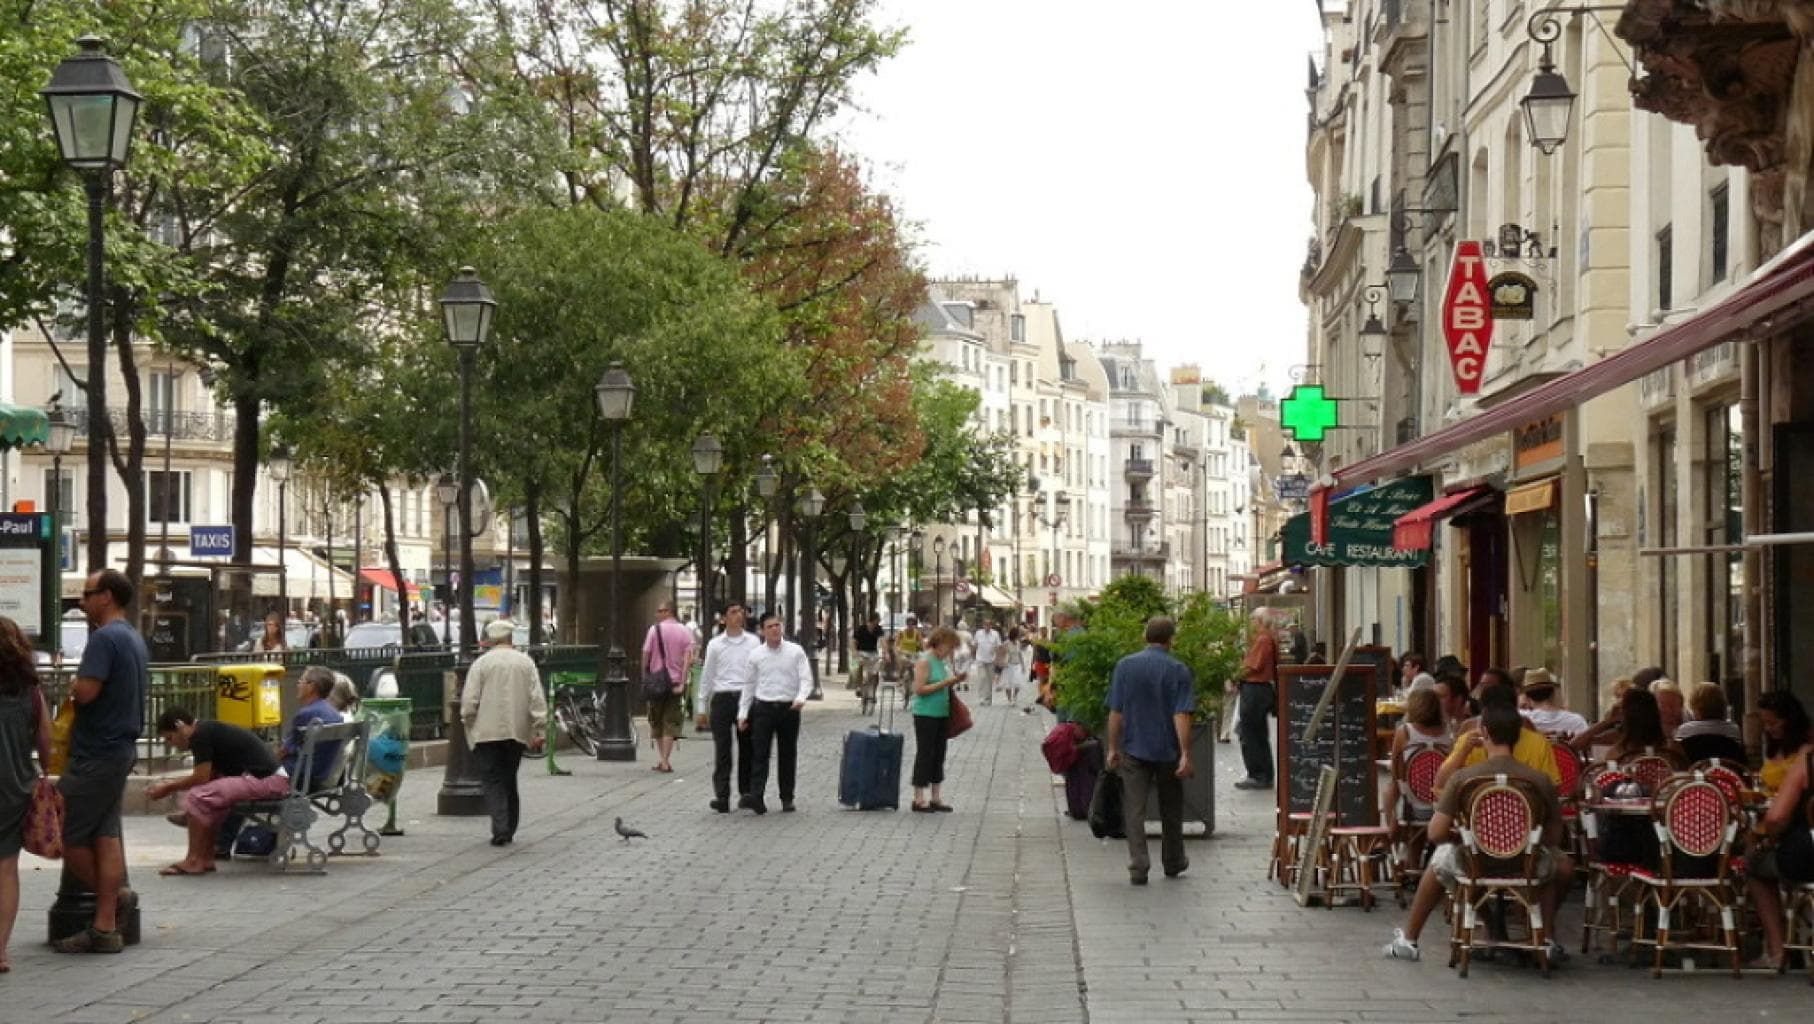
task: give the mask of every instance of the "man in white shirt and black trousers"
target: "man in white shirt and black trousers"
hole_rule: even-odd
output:
[[[812,689],[812,674],[808,657],[800,645],[784,639],[779,616],[771,612],[761,618],[761,644],[748,658],[754,681],[742,694],[738,712],[738,729],[750,734],[752,763],[749,789],[738,805],[763,815],[768,811],[764,802],[771,740],[778,748],[778,782],[783,812],[794,812],[794,792],[801,711]]]
[[[723,612],[724,632],[708,641],[695,703],[702,729],[709,724],[715,747],[713,782],[715,797],[709,804],[717,813],[729,813],[733,746],[735,742],[736,774],[740,801],[749,791],[752,764],[750,734],[737,728],[744,693],[751,688],[755,677],[749,659],[762,643],[754,634],[744,630],[746,611],[741,604],[732,603]]]

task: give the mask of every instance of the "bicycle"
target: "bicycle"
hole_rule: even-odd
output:
[[[553,710],[555,721],[577,747],[588,756],[596,757],[598,745],[604,738],[604,713],[598,689],[590,684],[566,683],[556,687]]]

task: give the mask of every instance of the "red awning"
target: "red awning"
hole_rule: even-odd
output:
[[[1494,499],[1495,491],[1491,486],[1481,485],[1463,489],[1441,497],[1400,517],[1394,522],[1393,547],[1399,550],[1428,550],[1432,545],[1433,528],[1436,522],[1487,503]]]
[[[1748,282],[1705,311],[1668,327],[1586,368],[1558,378],[1457,423],[1348,466],[1332,471],[1336,489],[1341,490],[1403,473],[1419,465],[1473,443],[1563,411],[1743,333],[1760,323],[1765,329],[1786,326],[1789,316],[1807,315],[1796,307],[1814,298],[1814,234],[1806,234],[1754,273]]]
[[[401,590],[397,584],[397,578],[390,569],[366,567],[360,569],[360,575],[363,580],[376,586],[396,592]],[[413,584],[406,584],[409,596],[419,596],[419,588]]]

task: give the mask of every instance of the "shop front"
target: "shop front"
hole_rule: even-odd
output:
[[[1433,485],[1429,476],[1413,476],[1334,497],[1327,503],[1327,522],[1321,538],[1314,536],[1311,512],[1293,516],[1281,529],[1283,565],[1313,569],[1318,641],[1328,643],[1332,657],[1356,627],[1362,629],[1362,643],[1390,646],[1394,651],[1423,650],[1427,644],[1428,551],[1404,550],[1394,546],[1394,526],[1402,517],[1430,503]]]

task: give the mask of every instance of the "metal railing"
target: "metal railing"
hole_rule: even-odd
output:
[[[236,415],[228,411],[189,412],[172,410],[141,410],[148,435],[160,439],[167,437],[173,440],[231,443],[235,438]],[[126,408],[109,406],[106,415],[115,433],[123,436],[129,428],[130,416]],[[76,437],[86,437],[89,429],[89,415],[86,408],[68,409]]]
[[[1155,513],[1155,507],[1152,502],[1143,500],[1129,500],[1124,507],[1124,514],[1129,517],[1152,517]]]
[[[216,716],[218,686],[215,672],[211,667],[191,664],[150,665],[145,694],[141,735],[138,744],[138,761],[134,771],[147,774],[163,770],[180,761],[184,754],[166,748],[155,732],[155,722],[168,708],[179,707],[189,710],[200,720]],[[75,666],[40,669],[40,681],[44,688],[47,701],[53,709],[59,706],[69,691],[75,675]]]
[[[1153,460],[1141,458],[1130,458],[1125,461],[1125,472],[1128,477],[1151,477],[1154,472]]]

